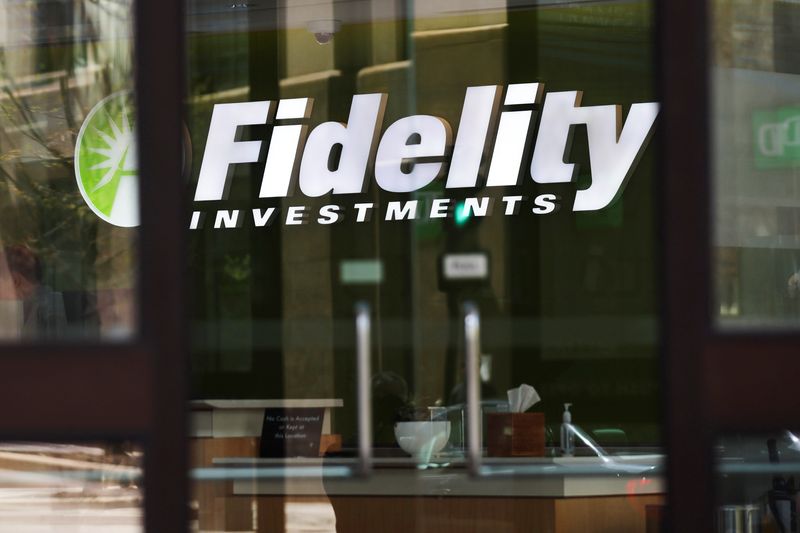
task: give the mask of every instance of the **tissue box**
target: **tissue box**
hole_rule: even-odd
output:
[[[544,413],[487,413],[487,437],[488,457],[540,457],[545,455],[545,420]]]

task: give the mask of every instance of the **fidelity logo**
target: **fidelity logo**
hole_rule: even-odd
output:
[[[422,211],[419,200],[389,201],[384,207],[373,203],[352,203],[349,207],[334,199],[365,192],[371,177],[381,189],[397,194],[418,191],[437,179],[445,179],[445,190],[517,186],[525,178],[542,185],[575,182],[576,165],[566,162],[575,125],[586,124],[592,185],[576,192],[572,211],[595,211],[605,208],[620,196],[650,138],[659,108],[657,103],[634,103],[623,124],[621,105],[581,106],[581,91],[549,92],[543,100],[543,83],[467,87],[455,140],[449,122],[432,115],[416,115],[398,119],[381,133],[387,98],[386,94],[365,94],[353,96],[347,123],[325,122],[308,131],[313,102],[310,98],[218,104],[214,107],[194,198],[196,209],[191,215],[190,230],[206,226],[206,212],[213,212],[213,228],[235,228],[247,221],[257,227],[271,226],[277,219],[289,226],[309,223],[332,224],[343,220],[349,210],[357,223],[369,220],[378,211],[385,221],[454,216],[451,198],[434,198]],[[268,207],[245,210],[217,208],[213,203],[228,200],[234,165],[258,163],[263,140],[237,140],[239,127],[270,124],[271,132],[258,198],[292,198],[297,188],[306,197],[332,196],[331,202],[312,213],[308,206]],[[536,216],[556,212],[560,199],[554,194],[541,194],[529,200],[521,195],[501,196],[504,216],[517,214],[524,208]],[[477,196],[463,200],[464,215],[487,216],[494,198]],[[529,147],[533,149],[528,168],[523,168]],[[538,130],[533,140],[537,116]]]
[[[107,222],[121,227],[131,227],[139,225],[139,213],[136,146],[133,121],[134,117],[131,92],[122,91],[110,95],[102,100],[91,109],[78,133],[75,151],[75,171],[78,187],[85,202],[96,215]]]

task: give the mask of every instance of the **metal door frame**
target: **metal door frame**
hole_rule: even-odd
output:
[[[656,4],[659,86],[663,110],[660,121],[662,150],[659,184],[660,263],[662,284],[662,388],[668,470],[669,531],[685,533],[713,531],[715,502],[713,448],[716,436],[728,432],[768,431],[797,426],[800,398],[792,389],[800,369],[800,332],[720,331],[713,322],[713,279],[711,269],[713,257],[712,195],[710,107],[711,31],[709,2],[693,0],[658,0]]]
[[[144,445],[144,491],[146,532],[188,532],[187,389],[188,368],[183,283],[186,261],[184,196],[185,186],[182,174],[182,111],[184,92],[184,0],[134,0],[135,84],[137,108],[141,219],[138,231],[138,317],[136,338],[129,342],[53,342],[18,344],[0,343],[0,375],[6,376],[0,389],[0,401],[7,408],[0,410],[0,438],[11,439],[66,441],[132,439]]]

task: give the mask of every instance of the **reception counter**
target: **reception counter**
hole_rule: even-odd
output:
[[[200,502],[200,530],[282,532],[287,530],[285,521],[291,507],[328,505],[339,533],[374,531],[374,524],[380,523],[382,533],[418,531],[457,532],[550,532],[645,533],[648,507],[664,505],[664,481],[658,473],[663,457],[655,455],[615,458],[612,465],[596,457],[553,458],[519,461],[487,459],[485,464],[498,474],[470,477],[463,460],[442,461],[441,457],[423,469],[410,458],[376,458],[370,475],[358,477],[356,461],[336,458],[312,459],[257,459],[243,453],[240,457],[213,457],[207,466],[195,469],[199,497],[203,493],[206,500]],[[251,451],[257,450],[257,442],[251,442]]]
[[[648,511],[664,504],[663,456],[651,453],[580,457],[552,457],[517,459],[484,458],[482,476],[471,476],[462,455],[456,450],[445,451],[423,466],[397,449],[377,449],[369,475],[359,475],[357,459],[340,455],[315,458],[258,459],[260,427],[257,419],[266,407],[288,407],[287,402],[253,401],[195,404],[195,432],[191,444],[198,527],[200,531],[251,531],[283,533],[292,529],[289,523],[313,509],[326,515],[327,525],[317,531],[403,533],[425,531],[441,533],[484,532],[589,533],[645,533]],[[335,408],[336,401],[310,401],[296,406]]]

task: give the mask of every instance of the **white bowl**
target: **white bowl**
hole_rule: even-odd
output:
[[[448,442],[451,430],[451,423],[447,421],[410,421],[395,423],[394,430],[396,441],[404,451],[422,462],[428,462],[432,456],[442,450]]]

